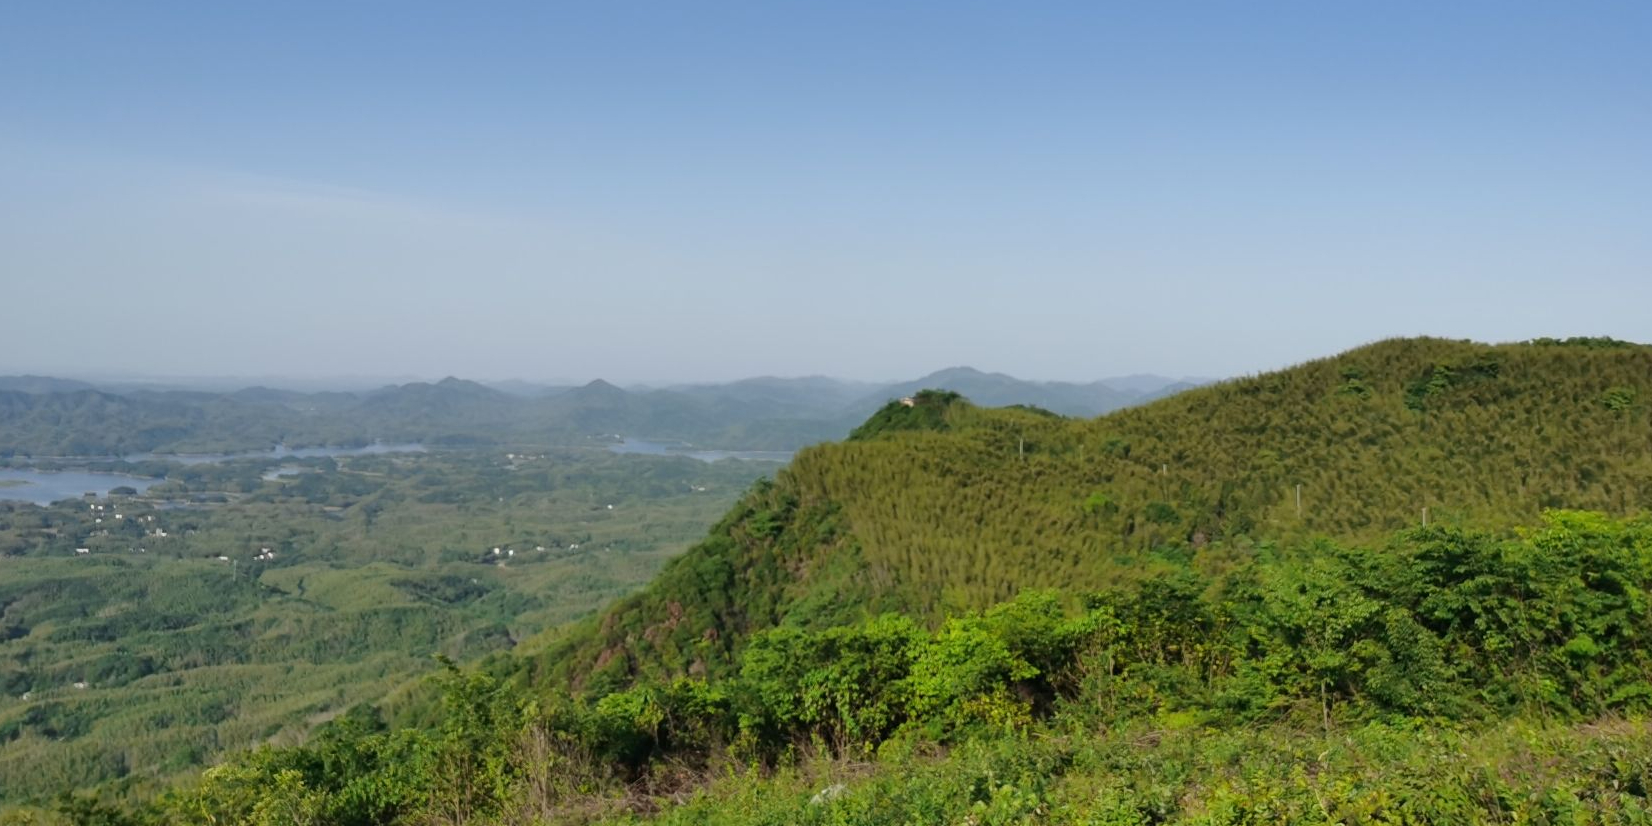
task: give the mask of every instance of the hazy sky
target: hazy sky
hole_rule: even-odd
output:
[[[1285,365],[1384,337],[1422,333],[1492,340],[1589,333],[1652,341],[1652,3],[1386,2],[893,3],[889,2],[89,3],[9,2],[0,19],[0,372],[463,376],[481,378],[723,379],[756,374],[905,378],[957,363],[1034,378],[1085,379],[1134,371],[1225,376]]]

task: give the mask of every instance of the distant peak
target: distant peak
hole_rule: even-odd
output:
[[[437,393],[450,396],[455,395],[475,396],[480,395],[504,395],[476,382],[450,376],[433,383],[415,382],[397,386],[393,385],[376,392],[374,395],[418,394]]]
[[[925,380],[979,378],[994,375],[967,365],[959,365],[945,368],[934,372],[925,377]]]

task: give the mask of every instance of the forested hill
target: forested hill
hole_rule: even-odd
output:
[[[637,677],[726,671],[750,632],[780,624],[822,628],[890,609],[931,617],[988,606],[1028,587],[1057,586],[1074,591],[1103,589],[1150,574],[1169,548],[1244,555],[1252,540],[1292,540],[1320,536],[1370,542],[1422,521],[1497,529],[1535,523],[1549,507],[1637,513],[1652,503],[1652,348],[1604,339],[1546,340],[1499,346],[1434,339],[1389,340],[1289,369],[1220,383],[1092,420],[1068,420],[1031,408],[981,409],[949,393],[922,394],[912,406],[892,402],[844,443],[810,447],[772,482],[753,489],[701,544],[669,565],[651,587],[576,630],[529,666],[554,671],[598,692]]]

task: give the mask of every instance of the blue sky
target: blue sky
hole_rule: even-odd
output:
[[[0,14],[0,287],[6,333],[0,371],[95,375],[374,375],[702,380],[765,374],[900,378],[959,363],[1035,378],[1084,379],[1136,371],[1224,376],[1286,365],[1388,336],[1426,334],[1494,340],[1591,333],[1652,341],[1652,3],[490,3],[13,3]]]

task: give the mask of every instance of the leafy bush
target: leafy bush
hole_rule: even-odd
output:
[[[160,798],[143,811],[223,822],[511,822],[577,811],[611,813],[616,794],[718,776],[718,765],[785,773],[813,755],[884,764],[866,784],[824,796],[780,785],[760,804],[802,813],[800,822],[898,823],[958,819],[979,823],[1294,822],[1322,819],[1459,822],[1509,810],[1540,823],[1592,813],[1644,816],[1651,762],[1627,744],[1652,746],[1645,723],[1612,723],[1650,708],[1652,523],[1560,510],[1514,540],[1438,525],[1406,531],[1380,552],[1316,543],[1285,549],[1263,547],[1218,567],[1197,556],[1175,571],[1077,601],[1057,591],[1029,591],[990,610],[951,617],[932,630],[893,613],[820,631],[784,626],[759,634],[745,648],[739,671],[717,681],[644,682],[595,698],[543,691],[520,693],[486,675],[447,667],[444,720],[436,730],[388,732],[371,714],[358,713],[330,725],[307,746],[256,751],[208,772],[196,788]],[[1480,742],[1460,731],[1548,720],[1534,735]],[[1487,749],[1496,771],[1477,770],[1448,755],[1468,747]]]

